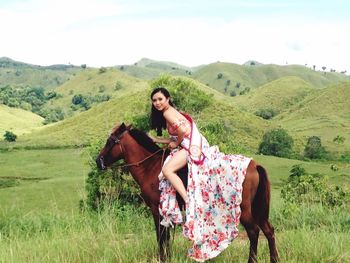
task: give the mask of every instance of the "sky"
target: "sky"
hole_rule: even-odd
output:
[[[79,65],[84,64],[91,67],[96,67],[133,64],[144,57],[162,61],[170,61],[190,67],[217,62],[217,61],[241,64],[253,60],[266,64],[298,64],[321,69],[322,66],[339,71],[350,70],[350,0],[283,0],[218,0],[214,1],[200,0],[57,0],[0,0],[0,57],[7,57],[19,61],[38,65],[67,64]]]

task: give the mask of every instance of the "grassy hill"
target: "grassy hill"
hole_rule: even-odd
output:
[[[72,103],[72,99],[74,95],[81,94],[85,96],[93,97],[97,95],[104,96],[102,95],[107,95],[111,97],[124,94],[126,92],[131,92],[146,88],[147,82],[133,77],[113,68],[106,68],[104,72],[99,69],[87,69],[82,71],[65,83],[54,90],[60,95],[58,99],[52,100],[46,105],[50,108],[60,107],[69,117],[75,113],[71,110]]]
[[[43,118],[31,112],[21,109],[8,107],[0,103],[0,140],[4,139],[3,138],[3,134],[7,131],[12,131],[17,135],[21,135],[25,133],[29,133],[36,128],[42,126]]]
[[[264,85],[257,88],[251,92],[244,96],[237,96],[233,98],[234,103],[238,106],[247,111],[253,113],[260,109],[272,109],[278,113],[286,111],[294,105],[302,100],[308,95],[313,92],[317,92],[309,83],[298,77],[291,76],[293,77],[284,77],[270,82]]]
[[[237,94],[246,88],[254,89],[267,83],[282,77],[289,76],[295,76],[300,78],[318,88],[322,88],[331,84],[343,81],[348,81],[350,78],[346,75],[338,73],[326,73],[315,71],[303,66],[295,65],[277,66],[279,65],[261,65],[255,66],[245,65],[241,65],[230,63],[217,62],[203,67],[193,73],[192,77],[197,80],[207,85],[224,93],[225,91],[225,87],[227,87],[227,94],[231,94],[229,93],[234,90]],[[222,73],[222,78],[217,76]],[[235,87],[239,82],[239,88]],[[228,85],[228,81],[231,83]]]
[[[124,122],[130,122],[133,116],[147,113],[150,105],[149,94],[149,86],[144,86],[136,90],[129,89],[120,94],[116,93],[113,99],[95,106],[89,110],[55,124],[48,125],[33,133],[19,138],[16,146],[26,146],[30,145],[39,147],[52,146],[79,145],[88,143],[92,140],[105,139],[116,123]],[[243,112],[228,102],[230,98],[216,91],[190,79],[185,80],[192,82],[200,89],[205,91],[213,96],[213,103],[208,107],[194,117],[197,121],[200,127],[206,128],[209,124],[222,125],[227,132],[228,137],[223,140],[221,139],[223,148],[226,141],[227,144],[234,144],[241,149],[247,152],[254,152],[264,131],[267,127],[268,122],[257,117],[252,114]],[[173,79],[180,79],[178,77]]]
[[[137,62],[132,65],[121,65],[117,67],[117,68],[126,73],[137,78],[149,80],[157,77],[163,74],[167,74],[179,76],[187,76],[191,74],[194,69],[176,63],[163,61],[157,61],[146,58],[142,58],[141,60]]]
[[[339,154],[345,151],[350,153],[350,82],[346,82],[326,88],[317,93],[313,93],[308,96],[301,102],[279,116],[277,116],[276,121],[293,133],[297,133],[305,138],[311,136],[317,136],[321,137],[322,141],[327,147],[327,149],[335,153]],[[345,142],[341,144],[333,142],[333,139],[338,135],[345,138]]]
[[[313,136],[319,136],[327,150],[338,156],[346,152],[350,152],[350,107],[348,102],[350,99],[350,82],[345,82],[322,89],[317,89],[299,77],[284,77],[268,83],[255,89],[246,95],[232,98],[233,102],[243,110],[253,113],[262,109],[272,109],[278,113],[273,119],[268,121],[274,126],[280,126],[286,129],[292,135],[295,140],[296,148],[298,152],[302,153],[308,137]],[[338,135],[345,138],[344,143],[340,144],[332,141]]]
[[[2,57],[0,60],[0,86],[7,85],[23,86],[27,86],[49,88],[54,88],[60,85],[68,80],[75,74],[82,69],[79,67],[75,67],[71,65],[59,65],[45,66],[33,65],[15,61],[6,57]]]

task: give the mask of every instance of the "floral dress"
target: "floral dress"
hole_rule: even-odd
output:
[[[188,251],[188,255],[195,260],[201,262],[215,257],[223,251],[232,241],[238,234],[238,225],[241,212],[240,207],[242,192],[242,185],[245,177],[246,171],[251,159],[240,155],[227,155],[220,152],[217,146],[210,147],[206,139],[201,135],[193,122],[189,119],[192,126],[192,133],[190,138],[185,138],[182,147],[188,150],[188,183],[187,192],[189,200],[186,206],[186,221],[183,225],[183,235],[192,241],[192,246]],[[161,194],[159,210],[163,218],[161,224],[165,226],[184,223],[176,199],[176,191],[172,186],[169,181],[162,177],[160,179],[160,188]],[[205,158],[192,158],[190,150],[192,140],[200,143],[201,153]],[[173,152],[168,158],[172,158]]]

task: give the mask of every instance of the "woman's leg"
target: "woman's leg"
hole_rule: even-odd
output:
[[[163,166],[162,171],[163,175],[169,180],[172,185],[180,195],[186,203],[188,201],[187,194],[187,190],[186,190],[182,181],[175,172],[186,165],[187,163],[187,154],[185,149],[181,149],[180,151],[176,152],[168,162]]]

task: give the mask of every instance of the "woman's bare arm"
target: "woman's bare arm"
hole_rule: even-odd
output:
[[[148,134],[148,135],[152,140],[153,142],[158,143],[165,144],[169,144],[171,141],[171,139],[165,138],[155,137]]]

